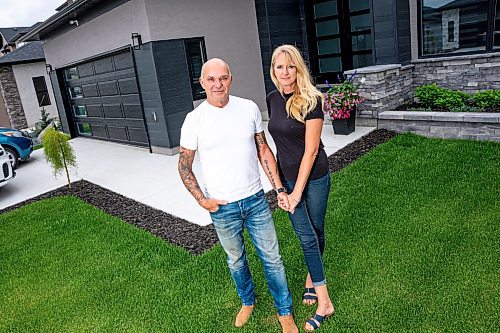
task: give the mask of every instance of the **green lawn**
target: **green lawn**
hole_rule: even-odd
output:
[[[339,173],[334,174],[327,218],[327,247],[325,255],[327,277],[337,314],[321,328],[319,332],[498,332],[500,327],[500,145],[495,143],[428,139],[409,134],[401,135],[381,146]],[[249,256],[258,298],[255,314],[244,329],[232,328],[233,319],[240,305],[220,245],[201,256],[194,256],[98,210],[74,197],[60,197],[41,201],[0,216],[0,332],[279,332],[279,326],[255,251],[250,247]],[[274,214],[298,322],[301,327],[313,310],[299,304],[306,272],[298,242],[285,214],[279,211]]]

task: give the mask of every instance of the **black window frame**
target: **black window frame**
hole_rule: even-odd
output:
[[[39,76],[35,77],[32,77],[32,81],[34,86],[35,91],[39,107],[42,107],[51,105],[51,103],[48,90],[46,83],[45,76]]]
[[[488,0],[487,25],[485,49],[483,50],[456,52],[429,54],[423,54],[423,17],[423,0],[417,0],[417,20],[418,42],[418,58],[421,59],[435,58],[455,56],[478,54],[496,53],[500,52],[500,47],[495,49],[494,42],[495,21],[496,1],[500,1],[500,0]]]
[[[201,76],[201,72],[200,73],[196,73],[195,67],[193,62],[193,58],[189,55],[190,44],[196,44],[199,48],[202,61],[202,66],[207,60],[206,51],[204,37],[196,37],[192,38],[184,39],[184,45],[189,74],[190,78],[191,88],[193,100],[197,100],[206,99],[206,94],[201,85],[199,81],[199,77]],[[201,66],[199,70],[201,71]]]
[[[343,71],[354,69],[354,56],[359,55],[371,55],[372,59],[372,64],[375,64],[375,47],[373,17],[373,5],[372,0],[369,0],[369,9],[360,9],[350,12],[349,9],[349,0],[337,0],[337,14],[333,15],[325,16],[315,19],[313,5],[327,0],[318,0],[314,1],[305,1],[304,11],[307,31],[309,36],[308,41],[311,70],[313,76],[316,83],[323,83],[327,80],[331,83],[339,83],[342,78]],[[315,37],[315,23],[329,20],[337,19],[339,26],[339,31],[337,34]],[[340,57],[342,66],[341,71],[337,72],[320,73],[319,59],[331,57],[331,56]],[[340,52],[318,55],[318,49],[317,42],[323,40],[333,38],[339,38],[340,46]],[[372,19],[372,23],[369,29],[360,30],[351,32],[351,17],[359,16],[366,14],[370,14]],[[371,39],[372,49],[358,50],[354,51],[353,46],[352,37],[361,35],[369,35]]]

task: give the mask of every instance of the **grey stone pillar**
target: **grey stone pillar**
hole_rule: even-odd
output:
[[[22,105],[19,93],[12,68],[12,66],[9,65],[5,66],[0,66],[0,94],[5,104],[7,114],[13,127],[17,129],[22,129],[28,127],[24,111]]]

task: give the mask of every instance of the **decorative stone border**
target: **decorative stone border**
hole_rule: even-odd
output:
[[[378,128],[392,130],[398,132],[413,132],[428,137],[466,139],[492,141],[500,142],[500,113],[477,113],[459,112],[455,113],[449,112],[427,112],[405,111],[386,111],[378,114]]]

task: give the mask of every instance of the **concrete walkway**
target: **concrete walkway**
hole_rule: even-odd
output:
[[[174,156],[168,156],[156,154],[150,154],[148,149],[109,142],[82,138],[70,140],[77,158],[78,169],[71,174],[71,181],[83,179],[140,202],[197,224],[204,225],[211,223],[208,212],[200,207],[184,187],[177,172],[178,155]],[[16,171],[17,175],[9,184],[0,188],[0,209],[2,209],[57,188],[66,184],[66,175],[61,175],[54,177],[51,167],[45,162],[42,149],[34,151],[30,160],[20,164]],[[334,135],[332,125],[324,125],[322,138],[327,154],[330,155],[350,143],[371,132],[375,128],[369,127],[356,127],[356,131],[348,135]],[[271,186],[261,169],[261,177],[265,191],[271,190]],[[199,161],[195,159],[194,169],[201,186],[202,180],[199,170]],[[266,136],[271,146],[275,152],[275,145],[266,129]]]

